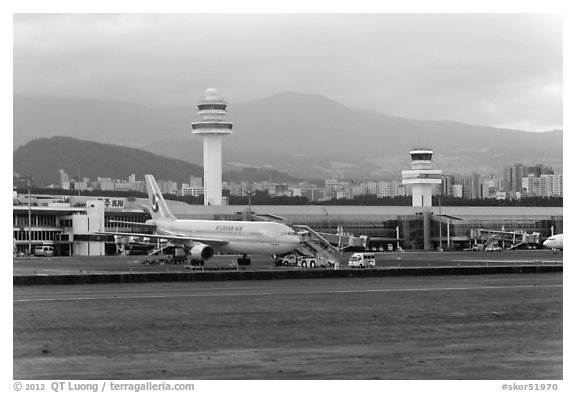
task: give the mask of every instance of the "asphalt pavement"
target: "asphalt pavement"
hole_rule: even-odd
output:
[[[459,252],[414,252],[392,253],[376,253],[376,268],[405,267],[477,266],[532,264],[562,264],[563,253],[554,254],[549,250],[518,250],[516,251],[490,252],[477,251]],[[13,275],[50,275],[73,274],[109,273],[168,272],[190,271],[191,266],[178,264],[145,264],[146,256],[129,256],[69,257],[49,257],[13,258]],[[276,267],[271,256],[251,256],[252,264],[246,268],[236,266],[237,255],[218,255],[205,262],[205,270],[213,269],[228,270],[240,269],[247,270],[272,270],[303,269],[299,267]],[[341,259],[340,269],[348,269],[347,262],[347,253]]]

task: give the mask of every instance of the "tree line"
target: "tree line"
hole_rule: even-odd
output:
[[[231,196],[228,191],[224,191],[223,195],[229,198],[229,205],[328,205],[351,206],[411,206],[412,202],[411,196],[405,196],[378,198],[374,195],[365,195],[357,196],[352,199],[338,199],[334,198],[326,201],[309,201],[307,197],[273,196],[263,191],[256,191],[252,196]],[[443,196],[432,196],[432,206],[438,206],[439,202],[443,206],[510,206],[533,207],[563,207],[563,197],[524,197],[520,199],[471,199]],[[135,191],[69,190],[49,188],[31,188],[30,193],[35,194],[80,196],[130,198],[148,198],[146,193]],[[203,196],[196,197],[192,196],[178,196],[166,193],[165,199],[174,200],[194,205],[201,205],[205,202]],[[20,186],[16,191],[20,194],[26,194],[28,189]]]

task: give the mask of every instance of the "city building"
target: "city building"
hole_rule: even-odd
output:
[[[550,196],[563,197],[563,176],[558,174],[545,174],[540,177],[541,183],[541,193],[545,196]]]
[[[517,192],[521,192],[522,188],[522,178],[524,177],[525,169],[522,163],[516,163],[512,166],[504,168],[503,174],[504,184],[503,182],[504,191],[508,193],[513,194]]]
[[[183,196],[188,196],[199,197],[203,195],[204,195],[204,187],[202,186],[195,185],[191,185],[184,183],[183,183],[180,190],[180,195]]]
[[[435,181],[440,183],[431,184],[431,195],[438,192],[445,196],[469,199],[499,199],[533,197],[563,197],[563,175],[556,173],[554,169],[541,164],[526,166],[519,163],[504,169],[504,172],[509,174],[508,180],[494,175],[485,176],[475,173],[468,175],[459,175],[441,174]],[[251,196],[258,192],[266,193],[270,197],[291,197],[300,196],[312,202],[319,202],[335,199],[347,200],[367,196],[378,198],[391,198],[408,195],[408,184],[403,184],[405,180],[368,180],[364,181],[352,180],[326,179],[323,187],[303,182],[296,183],[276,183],[269,180],[252,183],[244,181],[239,183],[231,182],[222,182],[222,189],[228,191],[230,196]],[[79,181],[70,177],[63,169],[59,173],[63,189],[82,191],[130,191],[145,192],[144,180],[137,180],[135,174],[128,175],[128,179],[115,179],[108,177],[98,177],[94,180],[84,177]],[[190,183],[179,184],[172,180],[158,179],[159,187],[164,194],[199,197],[205,195],[202,178],[190,175]],[[33,188],[33,177],[23,178],[14,174],[14,187],[26,188],[29,181]],[[432,174],[423,171],[422,175],[428,180],[438,175],[439,170]],[[513,173],[527,175],[522,177],[518,186],[518,181]],[[519,189],[519,191],[510,191],[512,186]],[[505,191],[507,186],[509,191]]]

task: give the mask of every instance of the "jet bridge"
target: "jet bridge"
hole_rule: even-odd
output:
[[[480,228],[478,229],[472,229],[470,239],[478,249],[486,249],[490,247],[501,245],[503,249],[508,245],[508,250],[512,250],[522,248],[536,248],[540,241],[540,233],[536,232],[529,234],[522,230],[504,231],[506,230],[489,230]]]

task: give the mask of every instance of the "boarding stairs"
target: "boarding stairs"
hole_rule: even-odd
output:
[[[171,244],[170,243],[157,247],[155,247],[152,251],[147,254],[148,256],[157,255],[161,253],[163,253],[164,250],[171,247],[175,247]]]
[[[498,246],[498,242],[499,240],[498,236],[494,235],[492,235],[483,243],[484,249],[485,249],[489,248],[487,247]]]
[[[522,248],[530,243],[523,242],[519,242],[519,243],[514,244],[507,249],[509,250],[513,250]]]
[[[321,234],[306,225],[292,225],[299,233],[301,240],[301,244],[297,251],[304,256],[309,256],[324,259],[339,261],[342,256],[342,251],[333,245]]]

